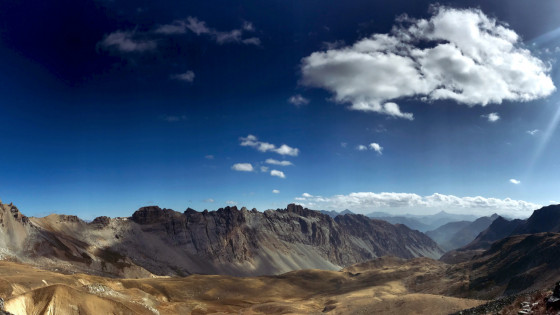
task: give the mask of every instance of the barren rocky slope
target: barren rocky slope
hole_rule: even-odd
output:
[[[4,256],[43,267],[71,272],[86,272],[104,275],[131,277],[146,277],[154,274],[163,275],[214,274],[247,275],[275,274],[305,268],[316,268],[334,270],[356,263],[387,255],[409,258],[423,256],[438,258],[443,253],[435,242],[420,232],[411,230],[404,225],[395,225],[358,215],[345,215],[334,218],[293,204],[282,210],[260,212],[228,207],[214,211],[199,212],[189,209],[183,213],[157,207],[144,207],[135,212],[131,218],[114,218],[100,217],[88,224],[75,216],[53,215],[42,218],[26,218],[12,205],[0,204],[3,223],[1,234]]]
[[[226,276],[194,275],[182,278],[171,278],[119,279],[81,274],[67,275],[38,269],[18,263],[0,262],[0,296],[6,298],[6,310],[15,314],[41,314],[45,313],[80,314],[204,314],[212,313],[227,314],[314,314],[324,312],[334,314],[446,314],[479,305],[484,301],[452,297],[445,292],[461,285],[461,279],[445,274],[448,265],[426,258],[417,258],[408,261],[393,257],[386,257],[338,271],[312,270],[300,270],[276,276],[248,277],[241,278]]]

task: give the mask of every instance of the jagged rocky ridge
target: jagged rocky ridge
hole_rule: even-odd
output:
[[[213,274],[248,275],[275,274],[303,268],[335,269],[381,256],[390,255],[406,258],[422,256],[437,258],[443,253],[435,242],[420,232],[411,230],[405,226],[392,224],[360,215],[346,215],[333,218],[291,203],[286,209],[261,212],[244,208],[228,207],[214,211],[198,212],[189,208],[183,213],[153,206],[141,208],[129,218],[117,218],[99,217],[88,224],[75,216],[53,215],[42,218],[28,218],[11,210],[12,206],[2,205],[0,218],[8,218],[1,232],[5,255],[21,261],[61,270],[86,272],[131,277],[144,277],[151,274],[166,275],[184,275],[196,273]]]

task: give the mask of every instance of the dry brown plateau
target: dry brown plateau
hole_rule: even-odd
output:
[[[479,305],[482,301],[452,297],[447,294],[461,289],[464,283],[461,275],[448,275],[448,265],[427,258],[405,259],[385,257],[337,271],[313,270],[299,270],[276,276],[246,277],[237,277],[218,275],[193,275],[185,277],[158,277],[139,279],[120,279],[82,274],[67,275],[39,269],[25,264],[0,261],[0,295],[6,299],[6,310],[15,314],[203,314],[211,313],[262,314],[305,314],[326,312],[336,314],[444,314]]]

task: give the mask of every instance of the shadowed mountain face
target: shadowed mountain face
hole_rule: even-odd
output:
[[[455,249],[466,245],[473,241],[477,236],[481,232],[488,228],[495,219],[499,217],[496,213],[489,217],[483,217],[479,218],[473,222],[463,221],[448,223],[434,230],[425,233],[439,244],[441,248],[447,251]]]
[[[490,248],[491,244],[496,241],[504,238],[512,234],[517,227],[524,222],[524,220],[516,219],[509,221],[500,216],[498,216],[487,229],[483,231],[470,243],[462,248],[462,250],[469,250],[486,249]]]
[[[538,233],[511,236],[496,242],[486,251],[476,256],[467,264],[471,270],[471,277],[470,290],[478,293],[478,297],[492,297],[502,294],[512,294],[529,289],[535,289],[551,286],[560,279],[558,272],[560,268],[560,233]]]
[[[157,207],[144,207],[135,212],[131,218],[114,218],[100,217],[87,224],[75,216],[53,215],[42,218],[26,218],[10,205],[2,205],[2,241],[6,249],[2,255],[49,268],[130,277],[144,277],[152,274],[167,275],[184,275],[196,273],[213,274],[246,275],[275,274],[305,268],[334,269],[386,255],[408,258],[423,256],[438,258],[443,251],[428,237],[403,225],[393,225],[383,221],[373,220],[361,215],[346,215],[333,218],[315,211],[291,204],[285,210],[251,211],[229,207],[210,212],[199,212],[189,209],[182,213]]]

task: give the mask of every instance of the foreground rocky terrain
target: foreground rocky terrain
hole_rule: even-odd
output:
[[[258,211],[228,207],[214,211],[198,212],[189,208],[183,213],[157,207],[145,207],[138,210],[129,218],[116,218],[100,217],[88,223],[75,216],[61,215],[52,215],[42,218],[27,218],[12,204],[0,204],[0,254],[5,258],[36,265],[42,268],[67,272],[84,272],[101,275],[125,277],[147,277],[155,275],[223,274],[241,276],[276,274],[300,269],[311,268],[334,270],[378,257],[390,255],[403,258],[426,257],[438,258],[444,253],[430,238],[403,225],[396,225],[358,215],[349,214],[333,218],[327,215],[292,204],[285,209]]]
[[[216,275],[194,275],[186,277],[161,277],[138,279],[120,279],[81,274],[67,275],[38,269],[20,263],[0,262],[0,295],[6,299],[6,311],[16,314],[194,314],[219,313],[252,314],[316,313],[349,314],[445,314],[480,305],[485,301],[452,297],[446,291],[460,290],[461,282],[454,276],[445,276],[447,265],[427,258],[416,258],[408,261],[394,257],[387,257],[356,265],[337,271],[315,270],[301,270],[275,276],[247,277],[242,278]]]

